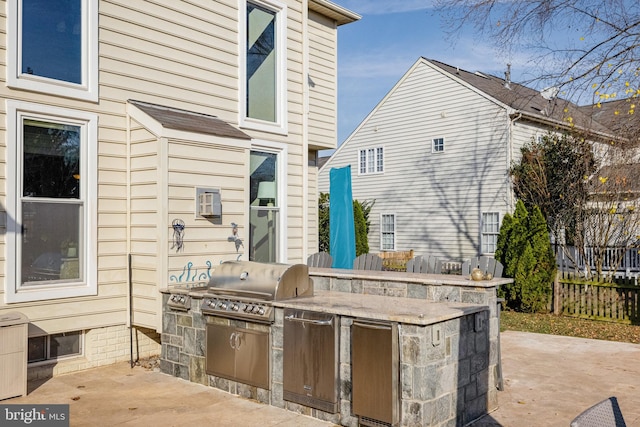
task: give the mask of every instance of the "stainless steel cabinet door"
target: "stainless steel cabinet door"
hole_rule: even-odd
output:
[[[337,411],[338,393],[337,389],[338,379],[338,334],[337,317],[333,315],[300,310],[286,309],[284,322],[283,384],[286,399],[297,402],[329,412]]]
[[[269,338],[269,334],[266,332],[243,329],[236,329],[235,334],[236,357],[235,361],[236,365],[236,379],[240,382],[266,389],[270,388],[269,380],[270,364],[269,349],[270,351]]]
[[[234,379],[235,375],[235,352],[233,335],[236,328],[231,326],[208,324],[206,328],[206,337],[207,341],[206,352],[206,370],[207,374],[218,376],[229,379]]]
[[[352,406],[354,414],[394,425],[398,422],[399,414],[399,397],[398,393],[399,385],[398,347],[397,326],[393,324],[384,325],[354,321],[352,325],[352,347],[351,351],[352,363]]]

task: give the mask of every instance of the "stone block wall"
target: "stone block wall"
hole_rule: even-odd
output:
[[[460,276],[452,276],[452,283],[447,284],[446,280],[438,281],[427,281],[421,280],[414,274],[383,272],[375,277],[369,271],[364,278],[365,272],[343,270],[336,273],[328,269],[322,269],[321,273],[310,271],[315,290],[323,290],[420,299],[436,302],[460,302],[488,306],[488,317],[486,321],[488,337],[489,355],[486,380],[488,389],[486,407],[489,411],[497,408],[498,363],[500,358],[498,341],[499,337],[498,299],[496,293],[497,286],[474,286],[474,282],[469,281],[467,285],[460,285]]]
[[[402,426],[463,426],[487,413],[489,397],[489,337],[486,321],[488,317],[486,311],[428,326],[399,325],[402,407]]]
[[[269,390],[245,384],[225,378],[206,374],[206,326],[210,323],[268,332],[271,330],[270,325],[264,325],[212,316],[203,315],[200,308],[201,299],[197,298],[192,299],[191,309],[187,311],[168,309],[166,304],[169,294],[163,294],[163,326],[160,368],[162,372],[189,381],[205,385],[247,398],[270,404],[272,398]],[[272,343],[277,342],[278,338],[270,337]],[[272,361],[272,378],[275,376]],[[278,342],[282,342],[281,335]]]

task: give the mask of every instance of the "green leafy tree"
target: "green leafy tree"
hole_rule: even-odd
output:
[[[354,199],[353,204],[354,216],[355,236],[356,256],[368,253],[369,251],[367,231],[367,226],[361,203]]]
[[[366,200],[362,202],[355,200],[353,201],[354,213],[354,222],[356,234],[356,254],[368,253],[369,249],[368,242],[368,233],[370,225],[369,215],[373,206],[375,201]],[[319,238],[319,250],[329,253],[330,249],[330,197],[328,193],[320,193],[318,207],[319,229],[318,228]]]
[[[320,193],[319,199],[318,210],[318,219],[319,247],[319,251],[330,253],[330,226],[329,193]]]

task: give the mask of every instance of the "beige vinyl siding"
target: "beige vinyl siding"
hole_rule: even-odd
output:
[[[336,93],[337,83],[336,79],[337,73],[337,31],[335,22],[310,10],[309,15],[309,131],[308,139],[310,148],[317,149],[330,149],[336,147],[337,110]]]
[[[307,254],[309,255],[318,251],[319,245],[318,226],[319,228],[318,207],[319,192],[318,187],[318,169],[316,165],[317,159],[317,151],[309,152],[308,183],[308,195],[307,218]]]
[[[227,239],[232,235],[231,222],[239,224],[238,235],[244,240],[245,248],[240,248],[241,255],[249,245],[246,239],[248,232],[245,211],[246,197],[245,190],[246,180],[245,176],[248,170],[248,151],[234,146],[234,140],[220,140],[219,144],[208,144],[174,140],[169,140],[168,167],[168,210],[166,219],[169,226],[167,231],[169,252],[169,276],[179,276],[190,261],[193,265],[192,273],[206,271],[208,260],[214,267],[221,262],[238,258],[234,244]],[[219,224],[211,220],[196,216],[195,187],[219,188],[222,202],[222,219]],[[173,231],[170,227],[172,219],[181,219],[185,224],[183,250],[178,252],[175,247],[171,250]]]
[[[365,121],[352,137],[336,152],[323,169],[319,179],[320,191],[329,191],[329,169],[351,164],[353,197],[359,200],[376,200],[370,215],[369,245],[371,253],[380,251],[380,213],[394,214],[396,218],[396,249],[456,259],[473,256],[479,251],[479,224],[482,211],[506,212],[506,152],[508,131],[506,110],[420,61],[390,93]],[[384,173],[360,175],[358,165],[359,149],[384,147]],[[445,152],[431,153],[432,138],[445,138]]]
[[[0,313],[14,310],[24,312],[32,322],[32,328],[42,334],[126,324],[128,317],[128,284],[127,255],[132,254],[133,304],[134,324],[156,329],[160,327],[161,298],[159,290],[182,273],[190,261],[194,271],[202,272],[221,261],[238,257],[234,244],[227,240],[231,233],[231,221],[239,224],[239,235],[248,247],[248,150],[236,147],[232,139],[207,143],[161,138],[126,116],[128,98],[214,115],[237,127],[239,119],[238,1],[232,0],[194,0],[178,4],[171,0],[132,2],[124,0],[99,0],[99,102],[93,103],[0,86],[2,97],[98,114],[98,254],[98,296],[6,305],[3,298],[5,270],[5,238],[0,236]],[[289,262],[301,262],[306,249],[303,245],[305,233],[310,247],[317,247],[316,183],[310,183],[304,191],[307,132],[314,144],[335,145],[335,29],[315,13],[309,29],[314,48],[305,47],[303,1],[283,0],[287,5],[287,136],[242,129],[254,139],[288,145],[287,182],[288,186],[287,217],[282,224],[288,228],[287,246]],[[224,217],[219,225],[195,216],[195,187],[220,188]],[[317,90],[309,129],[304,128],[307,48],[312,51],[314,76]],[[0,210],[6,201],[6,124],[5,103],[0,101]],[[0,82],[6,79],[6,2],[0,0]],[[176,218],[185,221],[184,250],[178,253],[173,249],[171,221]],[[0,232],[6,236],[6,219],[2,216]],[[311,220],[310,225],[304,222],[305,208]]]
[[[226,121],[237,123],[238,117],[237,45],[238,41],[237,5],[235,1],[217,2],[197,1],[181,4],[179,9],[174,1],[162,0],[141,4],[122,1],[100,1],[100,98],[114,100],[138,99],[190,110],[196,110],[215,115]]]
[[[160,141],[151,133],[134,120],[130,120],[130,194],[130,243],[132,274],[132,299],[133,321],[134,325],[156,328],[158,322],[156,302],[160,297],[157,291],[158,269],[163,252],[159,248],[161,243],[159,225],[161,206],[160,198],[163,194],[162,187],[162,177],[159,172],[161,164],[160,158],[161,152]]]

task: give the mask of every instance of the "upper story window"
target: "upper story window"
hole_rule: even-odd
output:
[[[444,152],[445,145],[444,138],[434,138],[432,141],[432,152],[435,153]]]
[[[93,101],[98,101],[98,0],[8,0],[7,32],[8,36],[7,69],[7,86],[67,97]]]
[[[243,51],[241,69],[242,76],[241,101],[241,125],[245,127],[284,134],[286,130],[286,9],[284,5],[273,0],[246,1],[244,8],[244,15],[241,20],[244,25],[241,44]]]
[[[481,239],[481,250],[483,254],[491,254],[495,252],[497,247],[497,241],[500,229],[499,214],[498,212],[482,212],[481,227],[482,232]]]
[[[7,101],[8,124],[7,128],[8,152],[7,181],[7,215],[12,219],[7,225],[7,263],[6,302],[17,302],[90,295],[95,295],[97,291],[95,259],[95,233],[97,116],[89,113],[12,101]]]
[[[384,152],[383,147],[379,147],[375,148],[364,149],[359,151],[359,174],[363,174],[380,173],[384,172]]]

